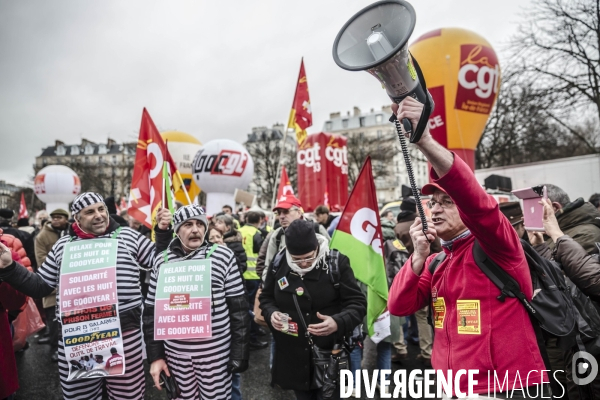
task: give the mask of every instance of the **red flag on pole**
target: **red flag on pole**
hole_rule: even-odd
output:
[[[282,169],[280,182],[277,194],[277,200],[280,201],[281,197],[284,196],[290,195],[294,195],[294,192],[289,179],[286,171],[285,166],[282,166]]]
[[[312,115],[306,75],[302,58],[296,90],[288,123],[288,127],[295,129],[298,146],[301,145],[305,140],[307,135],[306,128],[312,126]]]
[[[21,196],[19,211],[19,219],[23,218],[27,218],[29,217],[23,192],[22,191]]]
[[[161,204],[161,195],[163,191],[163,178],[162,171],[165,158],[173,168],[175,164],[166,150],[166,146],[159,132],[146,109],[144,107],[142,118],[136,153],[133,175],[128,206],[128,214],[142,223],[147,227],[152,229],[152,221],[153,215]]]

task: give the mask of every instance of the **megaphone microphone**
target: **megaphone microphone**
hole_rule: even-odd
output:
[[[401,0],[382,0],[365,7],[346,22],[336,37],[333,47],[333,57],[337,65],[344,69],[352,71],[366,71],[379,80],[393,102],[398,103],[410,96],[422,103],[424,107],[416,128],[406,117],[399,122],[394,114],[389,121],[395,123],[413,195],[415,198],[424,233],[428,228],[426,218],[415,181],[412,165],[404,132],[408,133],[411,143],[418,142],[426,128],[429,117],[433,111],[434,103],[426,87],[425,81],[419,66],[409,53],[407,44],[416,24],[416,15],[414,9],[408,2]]]

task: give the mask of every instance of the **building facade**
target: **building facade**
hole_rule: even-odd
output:
[[[81,144],[67,144],[57,139],[54,145],[44,148],[41,155],[37,157],[34,166],[35,173],[49,165],[65,165],[74,170],[79,176],[82,186],[81,191],[95,191],[106,197],[113,196],[117,200],[122,196],[128,195],[132,177],[137,143],[124,143],[120,144],[111,139],[104,143],[96,143],[83,138]]]
[[[392,111],[390,106],[384,106],[379,110],[370,109],[370,112],[362,112],[358,107],[354,107],[352,114],[348,112],[345,116],[338,112],[331,113],[329,119],[324,123],[323,132],[340,134],[349,138],[349,158],[353,158],[350,153],[355,152],[357,162],[353,163],[349,160],[349,168],[360,168],[362,161],[367,154],[371,154],[378,200],[381,205],[401,198],[401,192],[402,185],[410,186],[409,180],[404,159],[397,136],[395,125],[389,121]],[[411,157],[416,184],[421,187],[428,182],[428,172],[427,161],[420,151],[414,145],[409,143],[408,146]]]
[[[11,198],[15,192],[19,192],[20,188],[14,185],[7,183],[3,180],[0,180],[0,208],[8,208],[11,202]]]

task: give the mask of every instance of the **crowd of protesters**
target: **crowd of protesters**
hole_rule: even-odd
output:
[[[171,377],[178,383],[180,399],[242,399],[241,380],[249,362],[249,351],[270,347],[270,385],[293,391],[298,399],[323,399],[323,387],[315,384],[314,354],[308,344],[332,352],[351,338],[360,341],[366,334],[367,286],[355,278],[348,256],[330,252],[329,243],[340,219],[323,204],[307,216],[299,199],[291,195],[280,198],[273,209],[276,224],[268,224],[266,213],[256,208],[236,213],[230,204],[209,218],[201,206],[179,204],[174,214],[165,209],[159,209],[153,242],[151,230],[125,213],[117,212],[114,200],[89,191],[78,196],[69,210],[55,209],[33,225],[27,220],[14,221],[13,210],[0,209],[0,399],[12,399],[18,388],[13,342],[13,322],[26,309],[30,296],[46,326],[37,342],[51,346],[51,361],[57,362],[64,399],[97,399],[104,389],[110,399],[144,399],[145,390],[143,359],[147,360],[154,385],[160,390]],[[390,335],[375,345],[378,369],[386,370],[407,360],[409,343],[419,345],[417,359],[423,367],[442,371],[477,370],[475,392],[485,399],[490,391],[488,371],[508,379],[507,387],[493,388],[498,398],[541,398],[556,390],[553,379],[565,389],[552,395],[556,398],[587,400],[600,397],[600,378],[596,377],[582,390],[573,374],[576,345],[560,337],[539,331],[519,299],[500,291],[481,268],[475,255],[479,249],[516,282],[526,301],[540,293],[532,279],[531,260],[523,246],[530,246],[539,256],[558,264],[574,300],[582,346],[597,362],[600,355],[600,194],[576,199],[550,182],[545,183],[549,200],[542,200],[544,232],[526,231],[520,202],[499,203],[478,184],[469,167],[458,157],[438,144],[426,130],[417,146],[432,166],[430,183],[421,188],[429,209],[428,229],[423,229],[413,197],[403,198],[399,212],[381,211],[382,247],[389,290]],[[81,371],[93,371],[96,365],[120,368],[124,374],[82,379],[68,379],[74,364],[65,355],[56,294],[65,244],[100,238],[116,238],[119,244],[117,254],[117,293],[124,354],[111,349],[111,363],[86,356],[75,363]],[[200,339],[156,340],[154,315],[158,276],[164,263],[211,259],[211,300],[212,336]],[[394,109],[400,119],[407,117],[416,125],[423,106],[409,98]],[[355,346],[347,367],[354,371],[361,370],[362,346]],[[465,376],[445,399],[467,390]],[[541,372],[525,381],[518,378],[532,371]],[[579,309],[582,300],[592,308]],[[391,393],[391,387],[382,387],[382,393]]]

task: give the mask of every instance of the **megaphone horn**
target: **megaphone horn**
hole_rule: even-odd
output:
[[[407,44],[416,23],[416,15],[414,9],[408,2],[401,0],[383,0],[372,4],[364,8],[356,14],[342,27],[335,40],[333,47],[333,57],[337,65],[344,69],[352,71],[367,71],[381,82],[391,100],[398,104],[409,95],[425,105],[416,127],[405,117],[400,123],[393,114],[389,121],[395,123],[411,186],[423,226],[423,231],[427,232],[427,223],[421,203],[403,130],[409,134],[411,143],[417,143],[426,129],[429,117],[433,111],[434,104],[419,66],[409,53]]]

